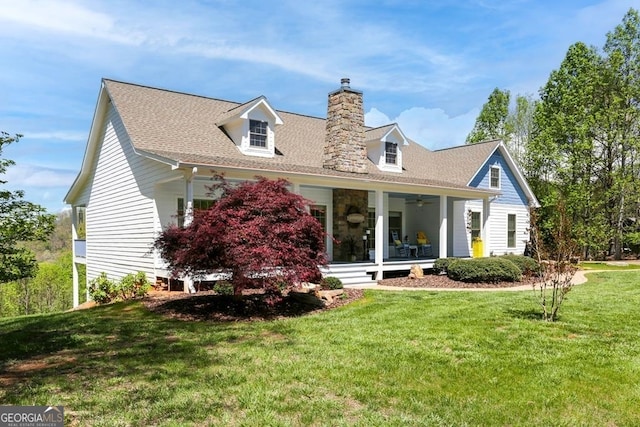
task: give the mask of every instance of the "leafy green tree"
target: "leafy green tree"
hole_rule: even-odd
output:
[[[509,112],[507,120],[512,131],[511,138],[504,141],[513,157],[520,166],[525,167],[525,153],[533,137],[534,131],[534,114],[538,101],[534,99],[532,95],[517,95],[515,101],[515,109]]]
[[[70,238],[71,234],[71,211],[68,210],[57,213],[55,221],[54,230],[46,240],[42,240],[25,242],[21,242],[20,246],[28,249],[35,253],[38,262],[53,262],[65,253],[72,250],[72,243]]]
[[[502,90],[495,88],[493,92],[489,95],[488,101],[484,104],[472,130],[467,137],[466,143],[471,144],[489,140],[498,139],[505,141],[510,140],[513,131],[512,124],[508,121],[510,98],[510,92],[507,90]]]
[[[528,169],[538,175],[538,180],[546,180],[550,185],[546,187],[547,193],[538,195],[542,200],[543,208],[552,209],[560,199],[566,200],[567,214],[573,224],[573,236],[580,244],[585,255],[603,250],[606,245],[606,227],[602,217],[603,208],[597,185],[593,185],[599,159],[596,144],[598,121],[603,111],[600,97],[602,61],[595,49],[578,42],[570,47],[559,69],[552,72],[547,83],[540,91],[540,103],[534,114],[536,134],[528,149]],[[550,229],[542,224],[542,234],[547,236]]]
[[[640,136],[639,132],[640,118],[640,16],[636,10],[630,9],[624,17],[621,24],[607,35],[607,41],[604,47],[604,85],[603,92],[607,95],[604,99],[605,114],[601,117],[602,128],[600,137],[602,144],[603,163],[598,177],[603,181],[603,193],[605,200],[605,214],[609,225],[612,230],[612,248],[616,258],[620,258],[625,231],[635,233],[637,229],[625,230],[625,225],[627,218],[637,218],[640,199]]]
[[[70,309],[73,303],[72,286],[72,251],[66,251],[53,262],[41,262],[35,277],[23,279],[3,284],[0,288],[0,317],[9,317],[21,315],[56,312]]]
[[[23,247],[18,246],[19,241],[45,240],[53,231],[55,216],[48,214],[44,208],[36,204],[23,200],[24,192],[18,191],[0,190],[0,284],[12,281],[34,276],[37,270],[37,263],[33,252]],[[16,163],[11,160],[2,158],[2,151],[5,146],[18,141],[21,135],[11,136],[4,131],[0,133],[0,175],[5,174],[8,167]],[[0,180],[0,186],[8,181]]]

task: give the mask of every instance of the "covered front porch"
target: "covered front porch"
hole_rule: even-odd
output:
[[[453,256],[470,256],[471,231],[468,226],[465,204],[473,199],[484,208],[477,233],[486,242],[490,235],[488,223],[491,192],[473,189],[429,187],[417,184],[376,183],[376,188],[372,190],[372,183],[367,180],[323,182],[290,178],[292,191],[305,197],[310,203],[310,212],[322,225],[327,234],[326,249],[330,261],[328,267],[323,269],[323,275],[339,277],[345,285],[370,283],[389,275],[410,270],[412,264],[418,264],[424,269],[432,268],[435,259]],[[205,187],[209,180],[191,175],[182,180],[173,180],[156,186],[156,201],[158,208],[159,226],[175,220],[176,205],[180,214],[180,200],[184,200],[185,212],[189,212],[195,203],[211,198]],[[156,276],[164,267],[163,261],[159,257],[156,261]],[[420,232],[428,239],[427,243],[418,241]]]
[[[382,278],[387,272],[409,270],[410,266],[417,263],[424,268],[431,268],[435,259],[453,256],[471,256],[471,226],[465,207],[467,201],[476,200],[483,208],[483,216],[474,227],[478,226],[477,235],[486,241],[489,237],[488,217],[490,201],[486,194],[476,192],[426,189],[407,185],[392,188],[372,190],[368,189],[324,188],[303,185],[293,189],[312,201],[311,212],[322,224],[328,235],[326,245],[331,263],[325,275],[346,271],[353,274],[357,271],[361,279],[367,277]],[[351,268],[344,265],[355,264]]]

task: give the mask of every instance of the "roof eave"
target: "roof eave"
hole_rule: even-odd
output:
[[[91,165],[95,157],[103,122],[106,114],[110,98],[103,78],[101,85],[93,117],[80,171],[79,172],[64,198],[63,201],[68,204],[73,204],[80,190],[89,176]]]

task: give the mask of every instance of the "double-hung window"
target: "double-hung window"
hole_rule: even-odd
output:
[[[324,205],[311,205],[310,208],[310,212],[313,217],[321,223],[323,231],[326,232],[327,226],[327,207]]]
[[[491,167],[490,172],[490,187],[493,188],[500,188],[500,168],[498,167]]]
[[[397,163],[397,144],[393,142],[385,142],[385,163],[387,164],[396,165]]]
[[[267,121],[251,120],[249,122],[250,146],[252,147],[267,148]]]
[[[507,248],[516,248],[516,214],[508,214],[507,229]]]

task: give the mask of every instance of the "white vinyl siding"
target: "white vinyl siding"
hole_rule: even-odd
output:
[[[170,176],[171,171],[168,167],[135,154],[120,118],[111,106],[106,118],[101,146],[94,167],[94,173],[87,205],[87,274],[88,280],[95,278],[102,272],[106,272],[109,278],[116,280],[129,273],[144,271],[151,281],[155,278],[154,264],[151,249],[155,237],[154,224],[155,220],[154,183]]]
[[[524,254],[525,245],[529,238],[529,212],[526,206],[500,204],[492,202],[489,217],[485,225],[489,240],[484,242],[489,254],[498,256],[511,253],[518,254]],[[481,222],[483,213],[482,200],[472,201],[455,201],[453,209],[453,225],[454,229],[453,256],[462,257],[468,257],[472,255],[471,248],[471,234],[467,228],[468,210],[480,212]],[[508,215],[514,215],[516,220],[514,234],[515,246],[509,248],[508,241]]]

